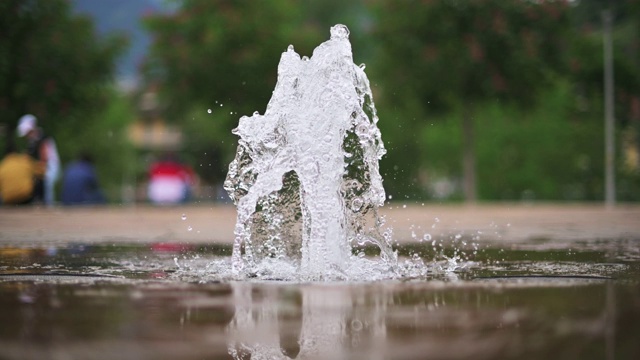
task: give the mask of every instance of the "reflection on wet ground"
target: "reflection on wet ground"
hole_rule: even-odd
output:
[[[59,248],[0,248],[0,359],[215,359],[219,358],[260,359],[491,359],[495,358],[640,359],[640,243],[635,238],[594,242],[578,242],[561,249],[530,243],[500,248],[465,249],[417,245],[401,247],[399,252],[406,260],[416,256],[441,264],[448,271],[433,271],[420,278],[371,282],[296,283],[277,281],[230,281],[216,277],[214,273],[195,271],[229,258],[230,247],[214,245],[148,244],[71,245]],[[457,255],[455,266],[449,266]]]

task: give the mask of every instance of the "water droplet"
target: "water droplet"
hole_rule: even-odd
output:
[[[213,110],[209,109],[206,111],[210,114],[213,112],[211,111]]]
[[[309,60],[308,56],[303,56],[302,59],[302,61],[306,61],[305,62]]]
[[[346,39],[349,37],[349,33],[350,33],[348,29],[345,25],[339,24],[338,24],[330,28],[331,39]]]
[[[194,229],[190,226],[188,226],[187,229],[187,231],[191,231]]]
[[[183,221],[187,219],[187,218],[186,214],[183,213],[181,217],[181,218]]]
[[[356,212],[360,211],[364,203],[361,197],[356,197],[352,200],[351,205],[351,207],[352,211]]]
[[[287,51],[294,51],[294,47],[291,43],[289,46],[288,44]]]
[[[253,116],[258,116],[259,114],[259,112],[258,111],[254,111]]]
[[[402,206],[404,210],[405,208],[406,210],[407,205],[405,204]]]
[[[364,138],[368,136],[369,134],[369,128],[367,125],[367,124],[362,123],[357,126],[356,127],[355,131],[357,135],[361,138]]]
[[[361,63],[359,66],[360,69],[365,70],[366,66],[366,65],[365,63]]]

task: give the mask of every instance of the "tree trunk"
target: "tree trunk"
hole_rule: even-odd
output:
[[[472,116],[473,112],[473,105],[469,103],[465,103],[463,110],[463,119],[462,123],[463,141],[463,186],[465,201],[469,203],[475,203],[476,199],[477,199],[476,188],[475,140],[474,121]]]

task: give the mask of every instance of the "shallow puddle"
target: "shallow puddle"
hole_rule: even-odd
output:
[[[487,359],[492,358],[640,359],[640,251],[637,239],[576,243],[564,248],[532,243],[503,248],[493,247],[462,249],[418,245],[400,247],[401,263],[421,259],[427,266],[423,276],[375,281],[293,282],[262,279],[232,280],[219,275],[217,268],[229,262],[230,247],[214,245],[187,245],[164,243],[141,245],[73,245],[61,248],[0,248],[0,359],[215,359],[219,358],[260,359]]]

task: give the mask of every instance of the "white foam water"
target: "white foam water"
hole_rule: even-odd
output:
[[[377,162],[385,153],[370,85],[363,66],[356,66],[353,61],[348,28],[343,25],[332,26],[330,39],[317,47],[310,58],[300,56],[291,45],[282,54],[278,68],[278,80],[265,113],[242,117],[233,133],[239,136],[239,144],[224,185],[238,209],[232,260],[233,272],[238,275],[259,276],[283,270],[307,279],[349,278],[355,262],[371,261],[352,255],[353,245],[375,244],[381,251],[374,267],[381,267],[386,271],[394,271],[398,256],[392,251],[390,231],[381,231],[383,224],[378,215],[378,208],[384,204],[385,194]]]

